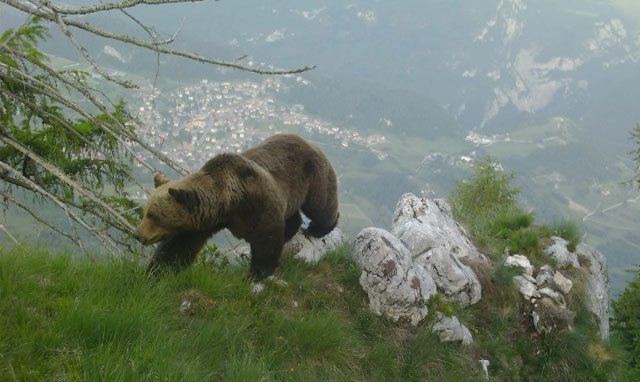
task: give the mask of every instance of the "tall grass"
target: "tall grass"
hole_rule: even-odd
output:
[[[474,333],[474,345],[443,344],[430,332],[428,320],[417,327],[395,323],[371,313],[358,281],[360,272],[348,255],[348,247],[329,254],[315,266],[285,257],[278,273],[289,285],[268,284],[262,294],[254,295],[245,276],[246,268],[229,266],[219,269],[200,263],[180,273],[151,278],[144,274],[143,267],[135,263],[110,261],[98,264],[73,260],[65,254],[52,254],[43,250],[0,251],[0,380],[179,381],[484,381],[478,359],[491,359],[491,381],[527,380],[524,376],[539,373],[565,361],[563,357],[535,362],[541,342],[531,341],[529,332],[523,329],[518,294],[506,281],[510,271],[499,268],[495,278],[496,286],[475,306],[463,309],[457,306],[449,306]],[[581,362],[570,362],[567,370],[575,381],[586,375]],[[600,373],[602,363],[586,355],[585,362],[595,362],[589,373]],[[180,306],[187,299],[192,305],[181,313]],[[434,306],[448,306],[442,301]]]

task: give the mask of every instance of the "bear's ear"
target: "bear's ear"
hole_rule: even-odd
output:
[[[158,172],[154,174],[153,179],[155,188],[157,188],[162,185],[170,181],[163,175],[160,173]]]
[[[174,188],[169,188],[168,192],[174,199],[188,210],[193,211],[197,207],[199,199],[196,194],[195,191],[191,190],[178,189]]]

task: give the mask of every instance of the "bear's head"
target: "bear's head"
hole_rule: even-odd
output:
[[[194,211],[199,201],[197,191],[191,186],[194,182],[194,174],[177,181],[171,181],[162,175],[157,173],[154,177],[155,190],[148,199],[144,207],[144,215],[133,236],[143,244],[152,244],[165,240],[182,232],[199,230],[198,223],[194,218]]]

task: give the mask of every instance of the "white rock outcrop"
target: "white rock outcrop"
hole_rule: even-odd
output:
[[[477,303],[481,298],[481,285],[476,275],[471,268],[464,264],[454,256],[444,247],[437,247],[426,252],[414,259],[416,266],[426,270],[434,280],[438,290],[452,301],[459,303],[463,306],[466,306]]]
[[[610,286],[605,256],[596,249],[586,244],[581,243],[577,246],[576,251],[577,256],[586,259],[589,264],[583,264],[588,270],[588,276],[585,286],[585,290],[590,311],[597,317],[600,331],[600,335],[603,340],[609,337],[609,319],[610,315],[609,308],[609,300]]]
[[[417,325],[426,315],[428,311],[426,305],[430,296],[436,293],[436,285],[430,274],[419,268],[414,267],[413,260],[407,248],[394,236],[387,231],[379,228],[370,227],[362,230],[355,238],[352,255],[362,271],[360,278],[360,284],[368,295],[370,308],[373,312],[379,315],[383,314],[395,321],[402,319],[408,319],[412,325]]]
[[[405,244],[414,257],[424,253],[432,249],[441,247],[447,250],[459,260],[464,258],[473,259],[485,257],[470,243],[464,230],[453,218],[449,204],[444,199],[433,199],[419,198],[410,193],[405,193],[395,207],[392,219],[392,227],[391,232]]]
[[[464,259],[484,259],[483,255],[471,244],[462,228],[452,217],[450,206],[443,200],[438,199],[434,200],[419,198],[412,194],[408,193],[402,196],[395,209],[392,221],[392,232],[408,249],[417,267],[424,269],[429,273],[435,282],[439,291],[453,301],[466,305],[474,304],[481,299],[481,284],[472,269],[460,261]]]
[[[558,237],[553,237],[554,244],[545,251],[554,257],[558,263],[558,267],[566,267],[570,265],[577,269],[585,268],[587,275],[585,282],[585,292],[587,299],[589,309],[595,316],[599,326],[601,339],[606,339],[609,335],[609,301],[610,285],[605,257],[596,249],[584,243],[578,244],[574,252],[570,252],[567,247],[567,241]],[[560,272],[556,272],[553,279],[553,286],[566,295],[572,287],[572,282],[565,277]]]

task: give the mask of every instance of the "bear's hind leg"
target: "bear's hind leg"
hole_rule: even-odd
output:
[[[299,229],[302,224],[302,219],[300,213],[300,211],[296,211],[295,213],[288,218],[285,223],[285,227],[284,242],[288,241],[297,233]]]
[[[313,199],[305,204],[302,208],[302,212],[311,220],[307,227],[303,231],[304,234],[319,238],[324,236],[331,232],[337,225],[339,215],[337,201],[333,198],[325,203],[319,203],[313,204]]]
[[[284,243],[284,229],[278,229],[256,235],[255,239],[250,241],[251,253],[250,276],[254,281],[258,282],[271,275],[275,270],[278,265],[279,258],[282,252]]]
[[[338,220],[337,216],[333,224],[323,225],[317,222],[317,220],[312,220],[307,227],[303,232],[308,235],[318,238],[323,237],[332,231],[336,227]]]
[[[210,233],[204,232],[183,232],[175,236],[160,243],[157,248],[146,270],[147,273],[154,273],[163,268],[170,268],[176,270],[184,268],[192,264],[195,260],[199,252],[211,235]]]
[[[307,228],[303,230],[304,234],[319,238],[324,236],[331,232],[337,225],[339,216],[338,205],[337,179],[334,172],[331,168],[326,174],[324,181],[312,184],[304,204],[301,209],[304,214],[311,220]]]

